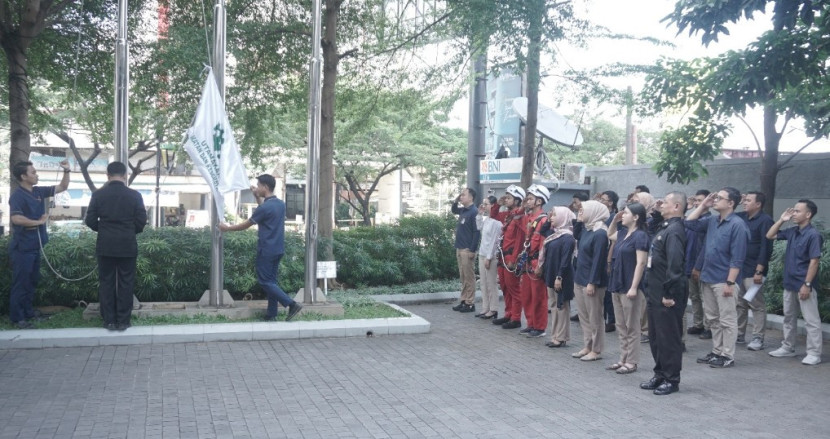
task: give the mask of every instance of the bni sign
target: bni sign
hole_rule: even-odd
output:
[[[522,168],[522,157],[516,158],[480,160],[480,180],[490,182],[514,182],[520,180]]]

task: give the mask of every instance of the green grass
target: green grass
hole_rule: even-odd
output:
[[[330,292],[329,296],[344,305],[344,317],[332,316],[309,312],[303,313],[295,318],[295,321],[346,320],[359,319],[406,317],[406,314],[384,304],[376,302],[369,297],[353,293],[352,290]],[[251,321],[258,321],[260,318],[238,319],[231,319],[225,316],[200,314],[193,316],[175,316],[133,317],[131,322],[133,326],[232,323]],[[93,328],[102,327],[103,321],[99,316],[86,321],[83,317],[83,307],[54,313],[48,320],[34,323],[36,329]],[[0,330],[12,330],[16,328],[6,316],[0,319]],[[284,309],[277,318],[284,319]]]

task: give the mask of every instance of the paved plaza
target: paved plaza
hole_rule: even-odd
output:
[[[584,362],[569,357],[582,346],[578,323],[571,323],[572,346],[560,350],[543,347],[547,338],[529,339],[469,315],[452,312],[448,303],[405,306],[433,324],[429,334],[262,341],[0,350],[0,438],[117,438],[124,437],[147,438],[511,438],[826,438],[830,432],[830,359],[826,348],[824,365],[802,366],[803,338],[799,338],[798,358],[775,359],[765,353],[780,344],[781,332],[768,331],[766,351],[752,353],[739,344],[735,368],[719,370],[695,363],[695,358],[708,352],[712,342],[689,338],[680,393],[659,397],[638,388],[639,382],[648,379],[653,362],[645,343],[639,372],[621,376],[603,369],[618,358],[617,334],[609,333],[602,361]]]

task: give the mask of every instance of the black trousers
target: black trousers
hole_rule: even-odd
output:
[[[685,298],[671,307],[667,307],[659,303],[655,304],[650,299],[647,304],[648,332],[651,351],[655,362],[654,375],[673,384],[679,384],[683,351],[682,340],[683,324],[682,319],[685,309],[687,300]]]
[[[135,283],[136,263],[136,257],[118,257],[98,256],[99,288],[99,298],[101,315],[105,324],[113,323],[120,324],[130,323]]]

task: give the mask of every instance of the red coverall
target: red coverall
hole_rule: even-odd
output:
[[[492,205],[491,210],[491,216],[505,224],[502,231],[503,235],[501,247],[502,252],[499,256],[498,275],[500,287],[503,293],[505,308],[504,317],[510,320],[521,321],[522,304],[520,298],[520,279],[518,275],[509,271],[505,264],[514,269],[518,256],[521,252],[525,236],[526,225],[523,218],[524,210],[520,207],[509,211],[499,212],[499,205]]]
[[[520,285],[522,306],[523,306],[528,327],[542,331],[546,331],[548,320],[547,308],[548,301],[547,290],[543,275],[538,277],[533,274],[538,264],[538,257],[545,238],[539,232],[544,224],[548,221],[548,216],[540,209],[526,215],[524,221],[528,235],[525,238],[529,245],[526,250],[528,255],[527,262],[522,272]]]

